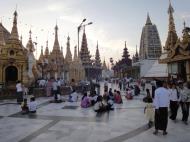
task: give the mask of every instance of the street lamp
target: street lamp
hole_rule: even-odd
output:
[[[79,25],[77,29],[78,33],[78,55],[79,53],[79,33],[83,23],[87,20],[85,19],[83,19],[83,20],[80,25]]]

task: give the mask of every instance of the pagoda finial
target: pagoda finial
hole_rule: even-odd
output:
[[[59,50],[60,52],[60,48],[58,40],[58,29],[57,22],[56,20],[55,33],[55,38],[54,43],[53,50]]]
[[[171,3],[171,0],[169,0],[169,3],[168,14],[170,14],[174,13],[174,10]]]
[[[98,48],[98,40],[97,42],[97,50]]]
[[[126,41],[125,42],[125,48],[127,48]]]
[[[184,24],[184,30],[186,27],[186,23],[184,19],[183,26]]]
[[[17,25],[17,17],[18,15],[16,9],[14,13],[13,25],[11,33],[11,39],[17,39],[18,40],[19,39]]]
[[[43,46],[41,46],[41,55],[43,55]]]
[[[50,54],[49,53],[48,41],[47,39],[46,44],[45,55],[46,57]]]
[[[171,4],[171,1],[169,0],[169,6],[168,10],[169,18],[169,27],[167,40],[165,46],[164,50],[165,49],[166,50],[170,50],[170,48],[173,48],[177,41],[178,37],[176,32],[174,20],[173,16],[174,10]]]
[[[146,25],[152,25],[152,23],[150,19],[149,13],[147,13],[147,16]]]
[[[29,35],[29,39],[31,39],[31,35],[32,33],[30,28]]]

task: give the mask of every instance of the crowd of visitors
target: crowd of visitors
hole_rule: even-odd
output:
[[[67,101],[71,103],[78,102],[79,100],[81,108],[86,108],[93,107],[94,111],[98,113],[108,112],[115,109],[114,104],[122,104],[123,102],[121,94],[121,91],[126,93],[125,98],[130,101],[135,95],[139,95],[141,91],[146,91],[146,95],[143,99],[145,105],[144,112],[148,121],[148,127],[155,125],[155,130],[153,134],[157,135],[160,129],[163,131],[163,135],[167,135],[167,131],[168,119],[169,118],[176,123],[177,122],[177,118],[179,107],[181,107],[182,116],[181,120],[188,126],[189,109],[190,105],[190,82],[182,83],[184,82],[167,82],[158,80],[151,82],[152,88],[151,87],[152,92],[150,92],[150,89],[146,88],[144,80],[143,79],[143,84],[136,82],[135,84],[131,85],[129,81],[123,81],[126,83],[122,83],[122,79],[118,83],[118,90],[114,90],[108,87],[108,81],[104,85],[104,93],[100,95],[100,91],[97,92],[95,87],[88,92],[86,91],[81,92],[81,94],[75,90],[74,85],[71,86],[72,92],[68,97]],[[18,80],[16,87],[17,103],[21,104],[22,114],[36,113],[37,109],[37,104],[34,96],[30,96],[30,101],[28,104],[27,101],[28,89]],[[54,103],[59,103],[63,101],[61,97],[61,93],[60,89],[62,84],[60,80],[52,80],[47,82],[45,86],[46,90],[47,96],[54,96]],[[44,84],[42,81],[40,85]]]

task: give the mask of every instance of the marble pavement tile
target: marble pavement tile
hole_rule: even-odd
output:
[[[6,117],[2,119],[0,119],[0,141],[3,142],[16,142],[22,139],[31,133],[42,127],[52,121],[46,120],[34,120],[19,118],[14,118]]]

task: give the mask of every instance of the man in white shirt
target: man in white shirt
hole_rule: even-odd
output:
[[[167,129],[168,118],[168,114],[169,100],[170,102],[169,95],[169,91],[168,91],[166,82],[158,81],[157,83],[157,87],[158,87],[155,91],[154,103],[155,109],[155,131],[156,132],[152,133],[156,135],[158,132],[158,130],[163,130],[163,135],[167,135],[166,129]]]
[[[170,97],[169,95],[170,99],[170,110],[171,112],[170,119],[176,121],[177,113],[179,105],[179,94],[175,84],[173,84],[175,83],[171,84],[169,89],[168,89],[170,93]]]
[[[22,101],[23,103],[23,87],[21,81],[17,81],[16,88],[17,102],[19,105]]]

